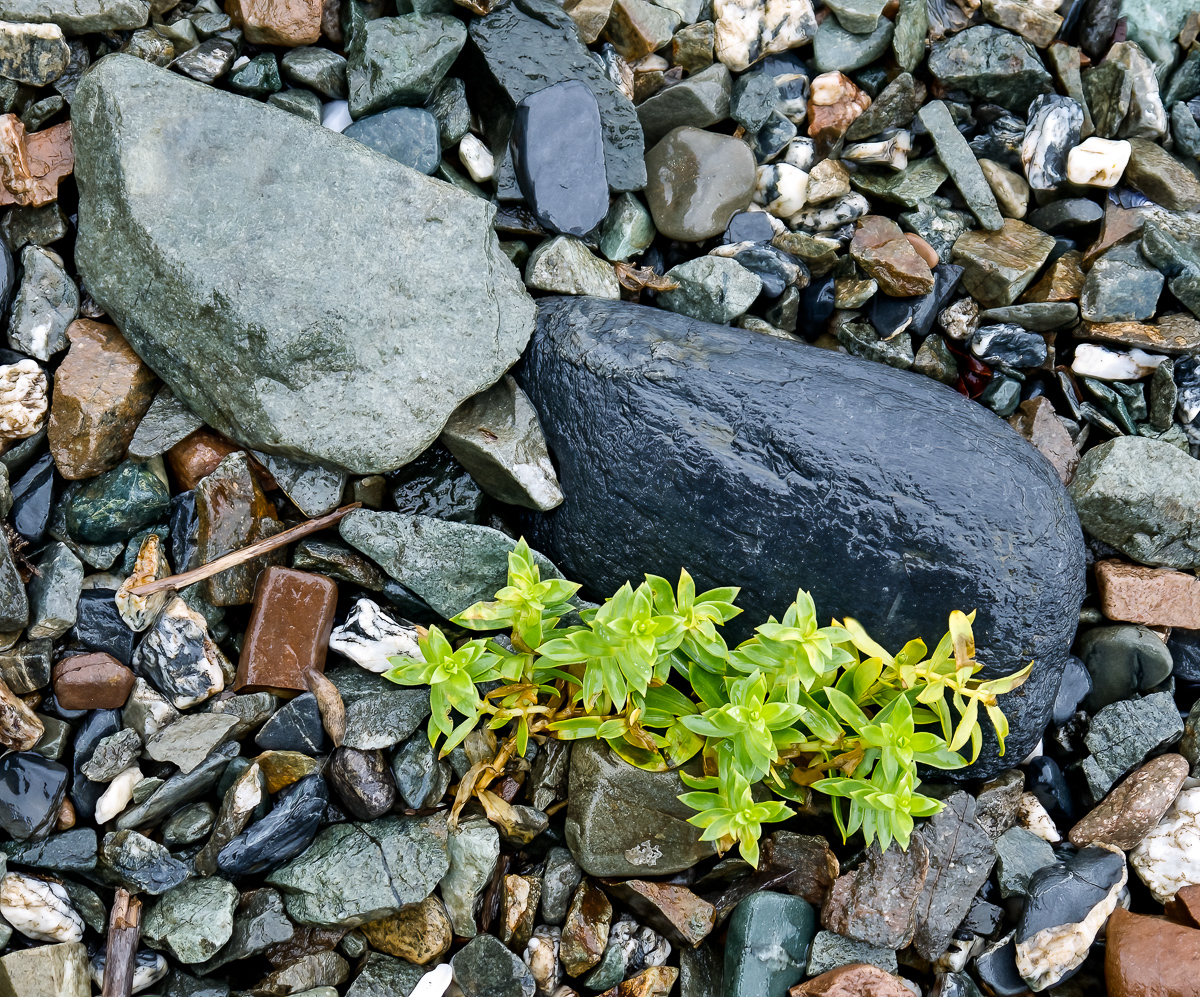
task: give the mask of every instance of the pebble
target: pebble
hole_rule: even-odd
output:
[[[1167,568],[1148,568],[1115,560],[1098,562],[1096,574],[1102,612],[1110,619],[1157,626],[1200,627],[1200,584],[1193,575]]]
[[[166,951],[184,964],[201,962],[215,954],[229,939],[233,933],[234,913],[239,893],[230,883],[215,876],[189,880],[165,892],[145,917],[142,926],[142,936],[148,945]]]
[[[1083,760],[1082,769],[1094,798],[1101,799],[1118,779],[1153,752],[1177,740],[1184,727],[1169,693],[1151,693],[1139,700],[1122,700],[1105,707],[1093,717],[1085,742],[1092,754]]]
[[[1025,828],[1011,827],[996,839],[996,864],[997,880],[1001,897],[1020,896],[1026,894],[1029,882],[1034,873],[1055,861],[1054,852],[1046,841]]]
[[[1193,928],[1176,925],[1158,918],[1131,913],[1118,907],[1110,916],[1105,935],[1105,975],[1108,991],[1114,997],[1128,997],[1152,987],[1163,994],[1185,994],[1194,987],[1194,967],[1200,956],[1200,933]],[[1161,957],[1169,952],[1170,958]]]
[[[65,889],[58,883],[17,872],[7,872],[0,880],[0,911],[6,922],[26,937],[36,941],[54,943],[79,942],[83,937],[85,922],[71,905]]]
[[[706,255],[669,270],[665,276],[679,285],[677,289],[658,293],[658,299],[664,308],[704,321],[727,323],[743,314],[756,299],[763,285],[759,277],[732,259]]]
[[[304,674],[310,670],[323,671],[332,627],[338,586],[325,576],[272,565],[263,570],[256,581],[250,619],[246,630],[234,685],[234,691],[302,691],[308,688]]]
[[[729,920],[726,944],[725,993],[738,995],[782,993],[802,979],[811,943],[816,931],[816,916],[810,904],[797,897],[768,892],[754,893],[738,904]]]
[[[561,294],[585,295],[608,298],[615,300],[620,298],[620,286],[611,267],[593,255],[579,239],[565,235],[560,235],[539,245],[530,256],[525,270],[528,286]]]
[[[646,198],[656,229],[670,238],[686,241],[698,241],[722,234],[734,213],[745,209],[751,201],[756,181],[755,158],[743,142],[686,125],[673,130],[645,154],[648,179]]]

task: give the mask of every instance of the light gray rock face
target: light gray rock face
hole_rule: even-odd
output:
[[[400,467],[430,445],[458,404],[494,383],[519,356],[533,327],[533,305],[491,228],[490,203],[412,171],[369,148],[270,107],[206,87],[127,56],[113,56],[91,69],[77,91],[72,115],[80,200],[76,260],[87,287],[147,363],[213,428],[256,450],[367,475]]]
[[[56,23],[67,36],[111,30],[130,30],[146,25],[150,17],[150,0],[0,0],[0,20],[27,23]]]

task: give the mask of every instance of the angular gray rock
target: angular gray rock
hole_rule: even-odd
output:
[[[270,107],[187,80],[120,54],[98,63],[79,85],[72,113],[80,203],[76,261],[86,285],[143,358],[208,425],[250,447],[292,459],[366,474],[395,469],[428,447],[458,404],[494,383],[521,353],[532,327],[533,305],[491,228],[493,209],[486,201],[422,175],[362,145]],[[288,219],[287,238],[263,238],[248,251],[245,232],[275,232],[280,218]],[[167,120],[187,120],[187,128],[163,127]],[[170,169],[171,184],[155,181]]]
[[[150,19],[150,0],[0,0],[0,20],[12,22],[57,24],[67,36],[114,30],[130,30],[145,26]]]
[[[62,258],[54,251],[35,246],[26,246],[20,255],[24,273],[13,305],[8,328],[8,339],[10,347],[44,361],[67,346],[66,329],[79,313],[79,291],[64,269]]]

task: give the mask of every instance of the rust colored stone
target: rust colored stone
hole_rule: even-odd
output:
[[[924,843],[914,835],[907,851],[902,850],[897,842],[893,842],[886,852],[881,852],[877,842],[868,849],[864,862],[854,870],[839,877],[833,887],[821,913],[822,926],[846,937],[876,945],[899,949],[907,946],[913,938],[918,917],[918,908],[929,869],[929,853]]]
[[[1071,250],[1050,264],[1041,279],[1024,293],[1020,300],[1025,303],[1071,301],[1078,301],[1086,276],[1082,266],[1083,255],[1077,250]]]
[[[1126,209],[1106,198],[1105,211],[1098,237],[1085,251],[1082,261],[1083,269],[1088,270],[1103,253],[1116,244],[1129,240],[1140,234],[1148,215],[1139,208]]]
[[[1175,898],[1169,901],[1164,908],[1166,914],[1169,919],[1179,924],[1189,927],[1200,928],[1200,885],[1182,886],[1176,894]]]
[[[856,86],[851,79],[837,70],[814,77],[808,104],[808,134],[816,140],[819,146],[832,147],[871,103],[870,95]]]
[[[0,205],[43,206],[57,200],[59,182],[73,172],[74,158],[70,121],[64,122],[39,132],[26,134],[23,124],[15,114],[0,115]]]
[[[194,489],[203,478],[212,473],[225,457],[242,450],[238,445],[210,429],[204,428],[194,432],[166,452],[166,460],[181,490],[185,491]],[[252,471],[264,491],[275,490],[278,486],[265,467],[247,453]]]
[[[76,820],[76,814],[73,805],[68,797],[65,797],[59,811],[54,830],[59,832],[67,830],[75,826]]]
[[[52,671],[52,683],[56,699],[61,708],[71,710],[116,709],[124,706],[135,682],[135,677],[132,671],[111,655],[103,652],[95,652],[66,658],[55,665]]]
[[[1085,322],[1073,332],[1079,338],[1108,345],[1127,346],[1170,355],[1193,353],[1200,349],[1200,321],[1189,315],[1176,313],[1159,317],[1154,324],[1133,322],[1095,323]]]
[[[1157,823],[1174,801],[1189,773],[1189,763],[1182,755],[1170,753],[1157,757],[1143,765],[1117,786],[1091,811],[1071,829],[1068,836],[1071,843],[1081,848],[1095,842],[1110,844],[1126,851],[1133,849]]]
[[[896,978],[882,969],[869,964],[857,963],[840,967],[805,981],[791,988],[790,997],[912,997],[913,992]]]
[[[574,978],[579,976],[597,964],[602,956],[607,943],[612,919],[612,905],[605,894],[585,879],[576,890],[563,925],[560,946],[560,958],[566,973]]]
[[[273,794],[309,775],[320,770],[321,764],[315,759],[302,753],[293,751],[265,751],[254,759],[266,779],[268,793]]]
[[[263,954],[275,969],[282,969],[307,956],[334,949],[349,929],[345,927],[327,928],[316,928],[297,925],[291,937],[287,940],[270,945]]]
[[[1168,568],[1152,568],[1112,559],[1096,562],[1095,571],[1101,612],[1110,620],[1166,627],[1200,628],[1200,579],[1191,574]]]
[[[929,243],[920,236],[914,233],[905,232],[904,236],[909,243],[930,268],[936,267],[940,262],[938,254]]]
[[[69,352],[56,372],[48,434],[49,446],[59,473],[68,480],[91,478],[119,465],[138,424],[154,397],[157,378],[122,337],[117,327],[79,318],[68,327]]]
[[[678,969],[670,966],[658,966],[647,968],[600,995],[600,997],[666,997],[671,991],[678,976]]]
[[[293,47],[313,44],[320,39],[322,20],[322,0],[226,0],[224,8],[236,26],[241,27],[249,43]]]
[[[424,965],[448,951],[452,940],[452,929],[447,912],[438,896],[431,896],[419,903],[407,904],[398,912],[380,920],[364,924],[361,929],[372,947],[380,951],[418,965]]]
[[[272,565],[261,572],[255,589],[253,607],[246,631],[234,687],[234,691],[284,690],[307,691],[304,671],[311,668],[321,672],[324,668],[337,598],[337,584],[325,576]]]
[[[881,215],[867,215],[858,221],[849,252],[866,274],[876,280],[884,293],[894,297],[905,297],[923,295],[932,291],[934,282],[930,267],[906,238],[896,222]]]
[[[1055,414],[1053,406],[1046,397],[1042,396],[1022,402],[1017,412],[1007,420],[1011,426],[1045,456],[1054,467],[1064,484],[1069,483],[1079,463],[1079,454],[1065,427]]]
[[[0,678],[0,745],[18,751],[28,751],[40,740],[44,733],[44,726],[28,704],[12,692],[4,681]]]
[[[716,907],[698,896],[685,886],[666,883],[634,880],[624,881],[604,881],[605,890],[635,912],[641,921],[667,937],[676,946],[697,946],[715,927]]]
[[[1108,920],[1106,933],[1105,970],[1108,997],[1200,997],[1200,930],[1175,924],[1162,918],[1133,914],[1118,906]]]

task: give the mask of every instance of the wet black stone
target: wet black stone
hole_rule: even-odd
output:
[[[170,562],[174,571],[180,573],[199,566],[198,538],[199,522],[196,507],[194,489],[172,495],[169,520],[170,530]]]
[[[1035,367],[1045,361],[1047,354],[1047,346],[1044,337],[1037,333],[1027,331],[1012,322],[1004,324],[985,326],[977,330],[971,340],[971,353],[988,365],[1001,365],[1011,368]]]
[[[320,753],[325,742],[325,734],[316,698],[310,693],[304,693],[292,700],[275,713],[262,727],[255,739],[255,743],[264,750],[280,750],[295,751],[314,756]]]
[[[47,452],[37,459],[12,486],[13,507],[11,515],[13,527],[20,536],[31,543],[39,543],[46,534],[52,507],[56,475],[55,465],[51,454]]]
[[[32,752],[13,752],[0,759],[0,827],[16,840],[45,837],[53,828],[66,793],[69,774],[66,767]]]
[[[978,158],[988,158],[1013,168],[1022,176],[1024,175],[1020,152],[1025,130],[1025,121],[1012,114],[1004,112],[968,142]]]
[[[271,812],[230,841],[218,854],[217,863],[220,874],[230,878],[263,872],[287,861],[304,851],[312,843],[328,806],[328,791],[325,781],[315,774],[303,778],[280,794]]]
[[[990,936],[999,928],[1003,920],[1004,912],[1002,908],[976,896],[960,928],[984,936]]]
[[[1080,658],[1072,655],[1068,658],[1054,703],[1052,715],[1053,722],[1058,725],[1066,723],[1074,714],[1081,701],[1092,691],[1092,679],[1088,670]]]
[[[828,322],[835,309],[835,295],[834,278],[830,275],[813,281],[802,293],[800,305],[800,316],[798,330],[801,334],[811,339],[826,331]]]
[[[1127,624],[1095,627],[1083,633],[1077,641],[1076,651],[1090,675],[1093,687],[1083,701],[1083,708],[1090,713],[1096,713],[1105,706],[1130,697],[1138,691],[1147,691],[1157,686],[1173,673],[1173,658],[1171,650],[1154,632],[1145,627]]]
[[[672,575],[685,565],[701,585],[738,584],[744,614],[725,628],[732,641],[769,614],[781,615],[801,585],[811,590],[822,618],[854,615],[880,644],[898,647],[917,633],[939,640],[951,609],[966,605],[979,610],[974,626],[985,678],[1036,664],[1021,693],[1000,700],[1011,725],[1007,759],[1028,753],[1045,730],[1084,590],[1084,549],[1078,520],[1054,469],[994,416],[935,382],[852,357],[631,304],[588,299],[542,298],[534,336],[517,373],[540,416],[567,500],[551,513],[526,516],[524,536],[590,593],[605,593],[648,571]],[[989,724],[980,764],[963,771],[980,778],[1012,763],[997,758]],[[726,426],[739,445],[731,452],[724,431],[697,436],[689,426]],[[955,450],[953,467],[940,457],[943,446]],[[756,524],[748,543],[746,524]]]
[[[506,149],[516,105],[531,94],[566,80],[580,80],[588,86],[597,99],[603,136],[607,181],[611,189],[618,192],[644,189],[646,182],[643,133],[632,102],[609,80],[590,51],[580,42],[571,16],[552,0],[513,0],[481,18],[472,18],[469,28],[469,43],[462,56],[472,106],[486,130],[487,145],[493,149]]]
[[[1080,923],[1103,900],[1122,878],[1125,871],[1124,854],[1096,846],[1083,849],[1067,861],[1043,867],[1034,873],[1029,882],[1026,903],[1017,928],[1015,941],[1020,944],[1047,928]]]
[[[71,635],[80,643],[90,650],[107,652],[126,665],[131,663],[139,634],[129,628],[120,616],[114,600],[115,591],[110,589],[90,589],[82,592],[77,605],[77,619]]]
[[[434,444],[414,460],[388,476],[393,500],[399,512],[479,525],[483,519],[484,494],[461,464],[440,444]]]
[[[0,844],[0,848],[6,856],[8,865],[24,866],[59,871],[87,872],[95,867],[97,855],[97,835],[93,828],[73,828],[65,832],[51,835],[43,840],[34,842],[13,841]]]
[[[1167,645],[1174,662],[1173,673],[1177,678],[1189,683],[1200,683],[1200,630],[1179,629],[1173,629]]]
[[[1016,997],[1028,993],[1028,986],[1017,971],[1015,942],[1011,937],[1004,945],[980,955],[975,962],[976,972],[985,989],[995,997]]]
[[[1109,48],[1121,10],[1122,0],[1085,0],[1080,20],[1079,37],[1079,45],[1094,63],[1099,61]]]
[[[953,264],[940,264],[931,271],[935,279],[934,290],[927,294],[914,297],[900,298],[882,294],[874,295],[868,307],[868,318],[881,337],[889,338],[901,332],[907,332],[915,336],[923,336],[929,333],[938,313],[945,307],[957,287],[963,268]]]
[[[513,163],[522,193],[541,224],[553,232],[581,237],[596,227],[607,213],[609,202],[599,110],[595,96],[586,84],[578,80],[567,80],[529,95],[516,108],[511,135]]]
[[[89,712],[75,733],[72,767],[71,799],[76,813],[77,820],[93,820],[96,802],[107,788],[107,784],[93,782],[81,773],[82,766],[91,759],[99,742],[122,728],[120,710],[96,710]]]
[[[770,243],[775,234],[769,214],[763,211],[743,211],[736,214],[730,219],[721,242],[727,245],[747,242]]]
[[[410,107],[397,107],[359,119],[345,129],[344,134],[407,166],[428,175],[435,173],[441,159],[438,119],[429,111]]]
[[[1043,756],[1037,756],[1023,766],[1026,774],[1026,789],[1037,797],[1055,824],[1060,827],[1069,827],[1076,821],[1076,808],[1068,785],[1059,766],[1053,759]]]
[[[391,809],[396,799],[396,786],[385,756],[381,750],[362,750],[345,746],[335,748],[327,767],[326,776],[344,805],[344,809],[357,819],[367,821],[378,819]]]
[[[798,129],[794,123],[777,110],[773,110],[766,124],[747,139],[759,164],[764,164],[776,158],[798,134]]]
[[[0,241],[0,310],[7,309],[16,283],[16,266],[13,256],[7,245]],[[3,360],[6,365],[14,361]]]
[[[762,282],[762,294],[769,298],[778,298],[788,286],[794,285],[805,286],[809,281],[809,272],[807,267],[791,254],[770,245],[755,245],[738,252],[734,258],[739,264],[759,277]]]
[[[230,985],[222,980],[208,977],[202,979],[190,975],[178,969],[173,969],[167,978],[162,989],[163,997],[229,997]]]
[[[1098,202],[1084,198],[1068,198],[1052,202],[1029,213],[1024,221],[1049,234],[1055,235],[1065,232],[1070,232],[1085,226],[1098,224],[1103,216],[1103,208]]]

